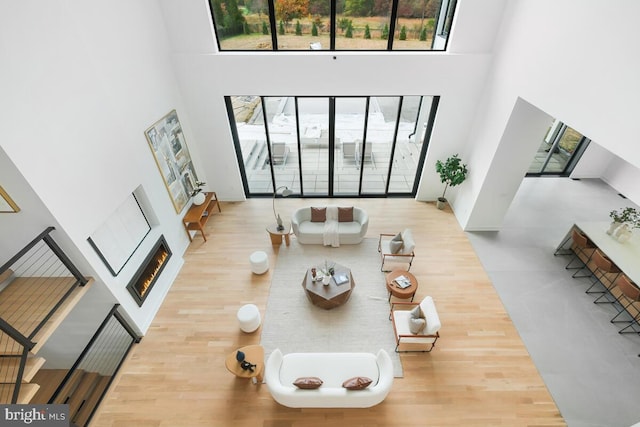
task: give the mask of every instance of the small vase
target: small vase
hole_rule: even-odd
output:
[[[629,224],[624,223],[617,228],[616,229],[613,234],[614,237],[618,242],[623,243],[627,241],[631,236],[632,232],[628,225]]]
[[[201,205],[205,202],[206,198],[206,195],[203,193],[205,192],[200,192],[193,196],[193,203],[196,205]]]
[[[607,231],[605,232],[609,235],[613,235],[614,231],[621,225],[621,223],[613,221],[610,225]]]
[[[323,285],[327,286],[328,285],[330,284],[331,276],[329,275],[325,275],[322,280]]]

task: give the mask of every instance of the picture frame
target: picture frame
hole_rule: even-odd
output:
[[[16,203],[12,199],[6,191],[0,185],[0,213],[16,213],[20,211],[20,209]]]
[[[177,213],[181,212],[190,199],[194,189],[197,177],[176,110],[175,108],[145,131],[145,136],[172,202]]]

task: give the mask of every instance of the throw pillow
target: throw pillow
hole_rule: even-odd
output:
[[[390,252],[393,254],[398,254],[402,248],[404,243],[403,240],[401,233],[398,233],[397,235],[393,237],[389,244],[390,248]]]
[[[295,380],[292,384],[301,389],[316,389],[320,387],[323,383],[321,379],[317,377],[300,377]]]
[[[410,311],[409,328],[412,334],[419,334],[425,328],[426,324],[426,320],[420,306],[418,304],[415,308]]]
[[[417,334],[421,333],[426,325],[426,319],[422,318],[410,318],[409,321],[409,328],[412,334]]]
[[[411,318],[424,318],[420,305],[416,305],[410,312],[411,316]]]
[[[338,221],[341,222],[353,222],[353,207],[338,207]]]
[[[342,386],[349,390],[360,390],[364,389],[369,386],[372,382],[371,378],[363,377],[353,377],[343,382]]]
[[[325,222],[326,218],[326,207],[324,208],[311,207],[311,222]]]
[[[402,234],[402,238],[404,243],[403,246],[402,250],[402,254],[410,254],[414,251],[415,247],[415,242],[413,238],[412,233],[410,229],[406,229],[400,234]]]

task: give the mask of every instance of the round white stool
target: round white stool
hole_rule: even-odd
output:
[[[250,256],[250,260],[252,272],[255,274],[263,274],[267,272],[269,268],[269,264],[268,257],[266,253],[262,251],[255,251]]]
[[[256,331],[260,326],[261,322],[261,318],[260,313],[256,305],[252,304],[246,304],[239,309],[237,313],[237,317],[239,324],[240,328],[243,332],[250,333]]]

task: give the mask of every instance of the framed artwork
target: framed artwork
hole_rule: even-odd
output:
[[[17,205],[11,198],[5,190],[0,186],[0,213],[15,213],[20,211],[20,209]]]
[[[181,212],[191,197],[196,184],[197,178],[176,111],[172,111],[144,132],[166,187],[177,213]]]

